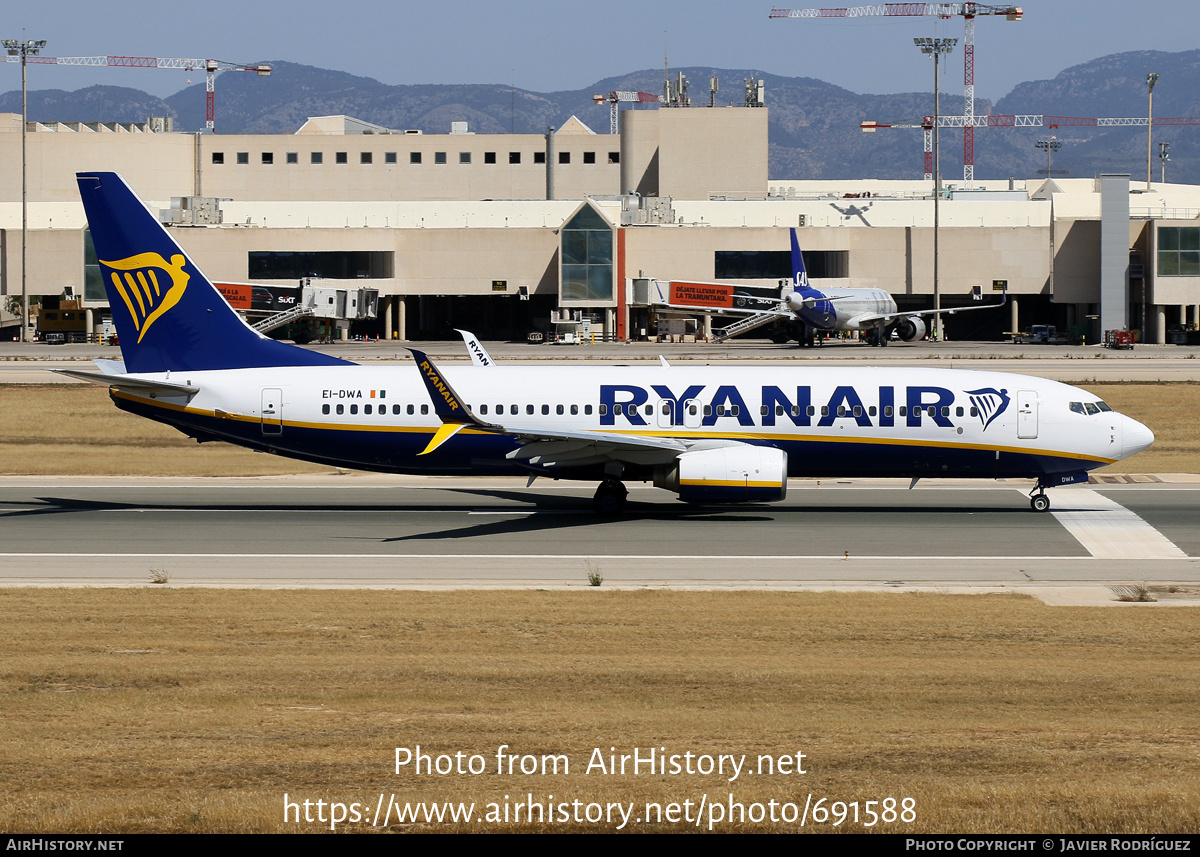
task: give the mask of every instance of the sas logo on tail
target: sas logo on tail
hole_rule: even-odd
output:
[[[984,430],[998,417],[1006,410],[1011,400],[1006,390],[997,390],[993,388],[981,388],[973,391],[965,391],[972,405],[976,408]]]
[[[182,254],[173,254],[169,264],[159,253],[141,253],[118,261],[101,261],[109,269],[111,282],[122,299],[133,321],[140,342],[153,323],[179,302],[184,292],[190,276],[183,269],[186,260]]]

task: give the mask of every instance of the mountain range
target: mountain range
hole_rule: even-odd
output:
[[[452,121],[466,121],[476,133],[542,133],[575,115],[599,133],[608,131],[609,107],[595,105],[592,95],[619,89],[661,93],[663,71],[648,69],[602,80],[585,89],[540,93],[500,84],[442,85],[387,85],[370,78],[288,62],[272,62],[272,75],[221,73],[216,88],[216,132],[290,134],[310,116],[343,114],[391,128],[446,134]],[[766,75],[748,69],[676,68],[690,80],[693,108],[708,105],[708,79],[719,78],[718,104],[742,103],[744,78],[764,79],[769,117],[769,175],[773,182],[856,178],[919,179],[923,173],[921,130],[893,128],[866,135],[859,128],[863,120],[912,125],[933,112],[933,93],[858,94],[817,79]],[[1039,114],[1084,117],[1145,117],[1147,109],[1147,72],[1160,73],[1153,109],[1156,117],[1200,117],[1200,50],[1173,53],[1146,51],[1108,55],[1065,70],[1052,79],[1023,82],[998,101],[976,100],[976,114]],[[1034,142],[1054,135],[1062,144],[1051,166],[1073,178],[1128,171],[1136,182],[1146,176],[1146,127],[977,128],[974,175],[979,179],[1034,178],[1047,162]],[[140,122],[151,116],[174,116],[177,131],[204,129],[205,86],[197,83],[163,99],[132,88],[99,85],[74,91],[30,90],[28,108],[30,120]],[[1167,180],[1200,184],[1200,122],[1155,128],[1153,178],[1159,181],[1158,141],[1170,143]],[[962,133],[952,129],[941,134],[941,168],[946,181],[962,177]],[[942,115],[962,115],[963,99],[954,85],[946,84],[941,97]],[[0,112],[20,112],[20,91],[0,94]]]

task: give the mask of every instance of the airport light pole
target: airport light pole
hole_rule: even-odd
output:
[[[2,41],[2,45],[9,56],[20,56],[22,75],[21,173],[22,177],[21,285],[22,299],[22,317],[20,331],[20,342],[28,342],[28,329],[29,305],[27,287],[27,162],[26,145],[27,121],[27,56],[37,56],[46,44],[46,40],[17,40],[7,39]]]
[[[1148,130],[1147,143],[1147,191],[1151,190],[1152,143],[1153,111],[1152,107],[1153,103],[1153,89],[1159,77],[1159,73],[1151,73],[1147,75],[1148,93],[1148,121],[1147,126]]]
[[[941,54],[949,54],[957,42],[957,38],[914,38],[914,43],[922,53],[933,56],[935,68],[935,99],[933,123],[934,226],[934,250],[933,263],[934,309],[940,311],[939,246],[939,234],[940,228],[939,207],[941,193],[939,145],[940,105],[939,70],[939,62]],[[942,329],[940,313],[935,312],[933,323],[934,340],[940,340]]]

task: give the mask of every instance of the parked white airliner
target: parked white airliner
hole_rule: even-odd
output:
[[[413,366],[367,367],[263,337],[243,321],[117,174],[88,172],[77,177],[125,360],[97,362],[100,372],[64,370],[65,374],[109,385],[117,407],[173,426],[200,441],[220,440],[291,457],[346,467],[398,473],[523,475],[601,481],[594,500],[597,511],[613,515],[625,504],[624,480],[650,481],[689,502],[739,503],[783,500],[789,476],[1035,478],[1031,504],[1039,512],[1050,507],[1044,488],[1087,480],[1087,471],[1132,455],[1153,443],[1152,432],[1083,390],[1052,381],[1011,374],[936,369],[815,367],[581,367],[498,367],[470,334],[463,334],[475,364],[445,371],[416,349]]]

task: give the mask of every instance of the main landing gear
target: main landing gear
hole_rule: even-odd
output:
[[[1030,496],[1030,503],[1032,510],[1039,513],[1048,511],[1051,505],[1049,497],[1045,493],[1045,480],[1039,479],[1037,484]]]
[[[601,516],[610,517],[619,515],[624,509],[628,492],[623,483],[615,479],[606,479],[597,489],[592,501],[594,510]]]

